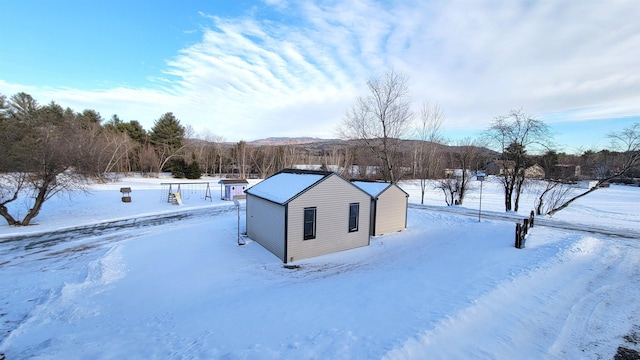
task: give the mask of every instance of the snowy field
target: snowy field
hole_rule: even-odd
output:
[[[493,180],[483,183],[482,220],[478,222],[479,190],[472,191],[462,207],[446,208],[442,193],[428,187],[424,206],[410,206],[407,230],[372,238],[370,246],[292,263],[293,267],[285,268],[279,259],[248,238],[246,246],[237,246],[237,211],[231,202],[221,201],[218,179],[204,178],[212,184],[213,201],[203,199],[203,191],[183,193],[184,205],[170,205],[162,193],[159,184],[176,180],[132,177],[111,183],[94,185],[91,193],[49,200],[31,227],[18,228],[0,224],[0,351],[9,359],[333,359],[612,359],[621,348],[640,350],[640,187],[613,186],[594,192],[551,218],[538,218],[540,225],[532,228],[524,249],[514,249],[514,220],[504,219],[501,189]],[[535,194],[532,189],[521,202],[521,213],[508,215],[522,220],[533,208]],[[420,190],[416,182],[401,183],[413,204],[420,204]],[[123,185],[132,187],[132,203],[122,203],[119,190]],[[241,210],[241,230],[244,231],[244,214]]]

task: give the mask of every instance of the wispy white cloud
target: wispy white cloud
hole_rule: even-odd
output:
[[[447,115],[446,128],[472,130],[486,128],[493,117],[521,107],[550,121],[579,121],[597,118],[638,116],[640,112],[640,9],[634,1],[582,2],[534,1],[409,1],[339,0],[328,2],[263,0],[269,12],[253,10],[244,17],[227,18],[205,13],[201,40],[168,59],[166,70],[150,80],[153,86],[148,88],[118,88],[96,91],[79,91],[71,89],[31,89],[34,96],[39,92],[71,107],[105,109],[126,119],[139,119],[147,127],[164,112],[173,111],[183,122],[197,129],[207,128],[233,141],[270,136],[335,136],[334,129],[357,96],[366,94],[366,79],[392,67],[409,75],[412,96],[417,109],[425,99],[439,104]],[[279,17],[265,18],[262,13],[277,13]],[[9,85],[0,81],[0,91],[5,92]]]
[[[464,125],[483,124],[493,116],[521,106],[544,117],[546,113],[557,113],[578,108],[599,107],[603,116],[618,116],[623,114],[616,110],[621,103],[627,103],[629,112],[625,115],[636,115],[640,113],[638,97],[640,63],[631,61],[640,55],[640,25],[631,19],[640,14],[637,6],[628,2],[601,3],[588,1],[579,3],[540,1],[536,2],[506,2],[498,7],[488,7],[480,2],[453,2],[438,10],[438,16],[433,26],[424,33],[432,39],[440,39],[436,46],[440,53],[440,58],[430,60],[424,65],[440,70],[432,79],[436,83],[425,86],[424,92],[433,94],[431,98],[441,102],[452,120]],[[428,49],[418,46],[411,68],[415,69]],[[444,89],[446,96],[438,100],[439,89]]]

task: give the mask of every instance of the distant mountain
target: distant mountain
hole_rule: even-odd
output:
[[[338,140],[334,139],[324,139],[313,137],[268,137],[270,138],[256,140],[247,142],[250,145],[258,146],[269,145],[298,145],[316,143],[333,142]]]
[[[325,139],[314,137],[267,137],[269,138],[255,140],[251,141],[247,141],[247,145],[252,146],[278,146],[289,145],[304,149],[312,154],[321,154],[325,151],[337,147],[349,146],[354,147],[358,146],[358,140]],[[416,140],[410,140],[406,139],[401,141],[401,150],[409,154],[418,146],[420,141]],[[464,151],[464,146],[455,146],[440,144],[436,144],[440,151],[454,153]],[[497,158],[500,154],[484,147],[479,147],[479,151],[486,157]],[[194,147],[203,143],[208,143],[204,140],[194,139],[188,139]],[[225,142],[225,146],[232,147],[237,143],[231,142]]]

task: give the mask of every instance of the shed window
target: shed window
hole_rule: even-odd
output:
[[[316,207],[309,208],[304,208],[304,240],[315,239],[316,235]]]
[[[351,203],[349,206],[349,232],[353,232],[358,231],[359,209],[359,203]]]

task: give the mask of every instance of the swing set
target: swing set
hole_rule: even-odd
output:
[[[185,201],[195,198],[212,201],[212,197],[209,182],[186,182],[182,183],[176,182],[170,183],[161,183],[161,201],[176,205],[180,205]]]

